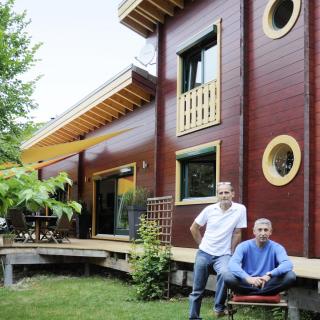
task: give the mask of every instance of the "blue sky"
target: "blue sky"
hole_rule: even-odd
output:
[[[46,121],[62,112],[73,105],[110,78],[132,63],[142,67],[134,58],[138,54],[145,43],[145,39],[119,23],[117,8],[121,0],[42,0],[16,0],[15,11],[20,12],[27,9],[27,15],[32,21],[27,30],[34,42],[43,42],[43,46],[39,50],[36,57],[42,60],[28,73],[27,78],[33,78],[37,75],[44,75],[38,83],[37,88],[33,97],[40,106],[33,114],[36,121]]]

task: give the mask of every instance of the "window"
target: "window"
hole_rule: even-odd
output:
[[[212,41],[210,41],[191,49],[191,50],[182,56],[183,60],[183,92],[188,91],[204,84],[216,79],[217,75],[217,58],[216,33],[210,33],[208,39]]]
[[[280,1],[274,11],[273,18],[273,23],[275,27],[275,28],[280,29],[284,28],[287,24],[289,21],[292,15],[293,11],[293,1],[289,0],[282,0],[284,1]]]
[[[183,205],[199,203],[210,203],[216,201],[216,185],[219,178],[220,141],[206,144],[186,149],[180,150],[176,152],[176,205]]]
[[[301,151],[298,143],[293,137],[286,135],[280,135],[271,140],[267,146],[264,152],[262,162],[262,167],[265,178],[273,185],[278,186],[282,186],[287,184],[292,181],[298,172],[300,166],[301,160]]]
[[[221,20],[210,26],[179,46],[177,51],[178,57],[177,96],[177,135],[180,136],[191,132],[197,130],[220,123],[220,46]]]
[[[301,8],[301,0],[269,0],[264,11],[263,20],[263,28],[264,32],[269,38],[276,39],[280,38],[287,34],[291,30],[295,24],[299,16]]]

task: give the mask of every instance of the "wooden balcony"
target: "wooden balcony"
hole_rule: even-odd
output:
[[[177,136],[181,135],[214,125],[220,123],[220,108],[217,79],[179,95],[177,99]]]

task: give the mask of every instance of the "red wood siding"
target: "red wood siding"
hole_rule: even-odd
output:
[[[114,121],[109,125],[102,127],[87,136],[91,137],[117,131],[126,128],[133,128],[133,130],[124,133],[107,141],[103,142],[92,148],[84,152],[83,176],[86,180],[83,184],[83,199],[87,204],[90,211],[92,210],[93,187],[92,178],[92,173],[109,169],[130,163],[136,162],[137,168],[137,185],[146,187],[152,190],[153,186],[154,154],[154,104],[153,102],[127,114],[127,115],[119,120]],[[43,179],[55,175],[62,171],[67,172],[74,181],[78,181],[78,155],[75,156],[43,169],[42,174]],[[147,169],[142,169],[142,161],[146,161],[148,165]]]
[[[262,29],[262,17],[265,5],[261,5],[261,0],[251,1],[248,40],[248,59],[247,64],[249,84],[248,89],[248,144],[247,149],[249,161],[248,166],[248,198],[249,225],[246,236],[252,236],[252,224],[257,218],[264,217],[269,218],[273,223],[274,230],[272,238],[285,246],[290,255],[303,255],[303,218],[304,210],[303,205],[304,187],[303,162],[295,179],[287,185],[279,187],[273,186],[265,179],[262,170],[262,156],[267,145],[274,137],[284,134],[293,136],[298,142],[303,154],[304,120],[304,25],[303,14],[302,12],[296,24],[289,34],[280,39],[272,40],[265,36]]]
[[[236,187],[238,183],[239,132],[239,110],[240,102],[239,98],[240,88],[240,37],[239,31],[240,21],[240,5],[238,0],[224,0],[216,1],[206,0],[204,1],[187,2],[184,9],[176,14],[174,19],[167,19],[163,29],[163,36],[160,53],[162,61],[159,79],[160,99],[158,116],[160,125],[158,129],[159,142],[158,187],[158,196],[167,195],[175,195],[175,151],[185,148],[221,139],[221,155],[222,159],[221,172],[221,179],[233,182]],[[176,138],[176,95],[177,73],[177,59],[176,50],[179,44],[185,41],[222,17],[222,39],[221,112],[222,120],[221,124]],[[173,242],[174,246],[194,247],[195,244],[190,234],[189,228],[197,214],[203,209],[204,205],[193,205],[189,206],[175,206],[173,225]]]
[[[44,168],[41,171],[41,175],[42,179],[47,179],[50,177],[55,176],[61,172],[65,172],[68,173],[69,177],[75,182],[77,182],[78,178],[78,173],[77,169],[78,165],[78,155],[74,155],[74,156],[62,161]]]
[[[320,5],[319,1],[315,1],[314,16],[311,18],[314,19],[314,47],[315,51],[314,58],[314,76],[315,80],[314,93],[315,91],[314,100],[314,107],[315,115],[314,119],[315,131],[315,153],[314,151],[315,159],[315,170],[314,174],[315,184],[315,198],[314,211],[315,211],[313,224],[314,238],[314,249],[316,257],[320,257],[320,200],[319,196],[320,190],[320,40]]]
[[[86,179],[83,190],[83,198],[88,204],[89,208],[92,208],[93,189],[92,174],[96,172],[102,171],[135,162],[137,166],[137,185],[146,187],[152,189],[153,185],[154,151],[154,104],[152,103],[140,108],[122,118],[118,121],[114,121],[110,124],[91,133],[90,137],[104,134],[127,128],[134,128],[133,130],[124,133],[92,148],[84,152],[84,176]],[[142,169],[142,161],[146,161],[148,165],[147,169]]]

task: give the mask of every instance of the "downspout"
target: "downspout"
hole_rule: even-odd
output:
[[[160,68],[161,62],[161,45],[162,31],[162,27],[160,23],[158,21],[156,30],[157,34],[157,57],[156,61],[157,65],[156,64],[157,75],[156,73],[157,79],[156,87],[155,106],[155,120],[154,143],[154,179],[153,188],[154,196],[159,196],[158,179],[158,161],[159,148],[158,129],[160,118],[159,119],[160,101],[160,96],[161,98],[160,89],[160,82],[161,66]]]
[[[314,151],[314,89],[314,31],[313,23],[314,19],[313,1],[304,1],[304,81],[304,152],[303,156],[304,162],[304,211],[303,224],[304,228],[303,249],[303,256],[309,258],[314,255],[314,239],[313,235],[314,231],[313,226],[314,194],[314,168],[315,164]]]
[[[248,148],[248,128],[247,123],[248,113],[247,92],[248,81],[247,72],[248,68],[246,68],[247,54],[248,32],[248,0],[241,0],[240,3],[240,130],[239,153],[239,202],[242,203],[247,204],[247,176],[248,170],[247,170]]]

